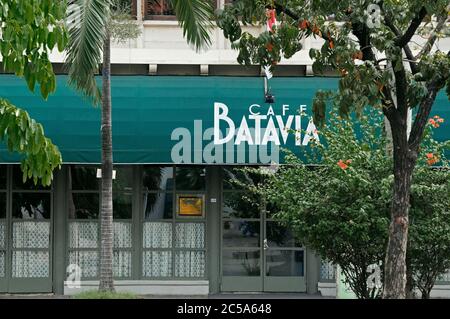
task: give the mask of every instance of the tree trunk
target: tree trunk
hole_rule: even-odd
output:
[[[102,165],[101,218],[101,245],[100,268],[100,278],[99,291],[114,291],[113,272],[113,215],[112,192],[112,171],[113,167],[112,144],[111,106],[110,71],[110,35],[107,30],[103,51],[102,91],[102,122],[101,126],[102,144]]]
[[[412,270],[410,266],[407,261],[407,267],[406,274],[407,278],[406,283],[406,299],[414,299],[416,298],[415,293],[415,288],[413,275]]]
[[[409,216],[409,206],[411,179],[413,163],[409,156],[406,120],[406,115],[404,119],[401,123],[391,124],[394,153],[394,184],[393,199],[391,209],[391,222],[389,230],[389,238],[386,256],[385,267],[385,282],[383,294],[383,298],[388,299],[404,299],[406,296],[406,284],[407,280],[406,271],[406,257],[408,237]]]
[[[430,299],[430,296],[432,288],[427,288],[423,290],[422,290],[421,294],[422,292],[421,298],[424,299]]]

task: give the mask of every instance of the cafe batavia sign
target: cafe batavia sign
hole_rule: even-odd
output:
[[[179,127],[172,130],[171,139],[174,143],[171,152],[171,158],[174,163],[194,164],[235,164],[254,163],[267,164],[280,163],[280,154],[283,147],[291,149],[298,147],[307,147],[312,140],[320,141],[316,127],[310,117],[306,115],[307,105],[301,105],[294,106],[287,104],[276,105],[268,104],[251,104],[246,108],[247,113],[241,117],[233,115],[233,110],[224,102],[215,102],[213,106],[213,127],[208,127],[201,118],[193,121],[193,132],[185,127]],[[206,121],[211,124],[211,119]]]
[[[113,120],[113,138],[114,160],[115,164],[256,164],[284,163],[284,149],[288,149],[300,157],[310,149],[312,139],[318,139],[315,126],[311,120],[311,103],[317,90],[337,90],[338,78],[310,77],[288,78],[279,77],[271,79],[271,91],[276,93],[276,103],[266,103],[262,95],[261,78],[243,77],[180,77],[118,76],[112,78]],[[45,101],[38,96],[28,91],[22,80],[12,75],[0,75],[0,95],[10,100],[14,104],[26,108],[32,118],[41,123],[45,129],[45,133],[61,151],[64,163],[82,163],[97,164],[101,162],[101,142],[99,126],[101,115],[99,108],[94,108],[75,90],[68,85],[66,76],[57,76],[57,91]],[[437,96],[432,115],[450,119],[447,97],[444,90]],[[8,151],[6,144],[0,143],[0,163],[20,163],[21,157]],[[435,133],[436,141],[448,140],[450,126],[446,121]]]

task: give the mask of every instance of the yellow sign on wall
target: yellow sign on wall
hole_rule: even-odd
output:
[[[181,216],[192,216],[199,217],[203,216],[203,209],[204,201],[203,196],[187,195],[178,195],[178,215]]]

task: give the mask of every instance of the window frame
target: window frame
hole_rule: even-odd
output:
[[[149,0],[142,0],[143,2],[143,6],[142,19],[145,21],[150,21],[154,20],[161,21],[177,21],[177,19],[176,15],[162,15],[148,14],[149,10]],[[219,9],[220,1],[218,0],[211,0],[215,2],[214,9],[215,10]],[[137,3],[137,0],[132,0],[133,3]],[[162,1],[169,1],[167,0],[159,0]]]
[[[208,249],[207,222],[208,216],[206,208],[207,189],[206,184],[206,175],[205,176],[205,187],[200,190],[194,190],[178,189],[176,180],[177,176],[177,168],[182,168],[197,167],[197,166],[179,165],[143,165],[140,174],[140,183],[142,190],[140,193],[140,203],[143,203],[144,195],[152,193],[155,194],[171,194],[172,198],[172,217],[164,219],[150,219],[145,217],[145,212],[142,206],[140,210],[140,229],[142,242],[140,248],[140,278],[146,280],[206,280],[208,277]],[[169,251],[171,255],[171,276],[159,277],[144,276],[144,252],[150,252],[153,251]],[[203,276],[196,277],[188,276],[176,276],[176,255],[181,252],[203,252],[204,256],[204,267]],[[170,167],[173,171],[173,184],[172,189],[168,191],[159,189],[151,190],[144,190],[143,185],[143,181],[144,171],[146,167]],[[171,247],[163,248],[144,247],[144,227],[145,223],[167,223],[171,225]],[[176,236],[176,229],[178,224],[190,224],[188,223],[198,224],[202,224],[204,229],[203,240],[204,244],[202,248],[195,248],[177,247]],[[204,212],[203,216],[178,216],[177,207],[177,195],[189,195],[202,196],[204,199]],[[206,173],[206,166],[198,166],[199,167],[204,169]]]
[[[67,229],[65,233],[66,247],[66,254],[65,259],[66,263],[66,267],[70,265],[70,254],[73,252],[96,252],[97,256],[97,270],[95,276],[82,276],[81,280],[98,280],[100,276],[101,240],[101,220],[100,216],[101,212],[101,184],[100,179],[96,177],[99,181],[96,189],[73,189],[69,182],[72,180],[67,179],[67,191],[66,204],[68,201],[70,196],[74,194],[98,194],[98,214],[96,218],[88,219],[90,218],[70,218],[68,214],[68,209],[66,209],[65,214],[66,225]],[[115,194],[132,194],[131,203],[131,211],[130,218],[124,219],[113,218],[113,224],[129,224],[131,229],[131,247],[115,247],[113,238],[113,255],[118,252],[126,252],[130,253],[131,262],[129,276],[118,276],[114,275],[114,279],[119,280],[130,280],[135,279],[134,268],[133,264],[134,260],[134,253],[135,245],[134,234],[135,230],[134,226],[133,217],[134,205],[133,194],[136,190],[134,188],[134,167],[129,165],[124,165],[124,168],[131,168],[132,172],[131,174],[132,182],[131,180],[132,190],[121,189],[113,190],[113,198]],[[70,227],[73,222],[73,224],[82,223],[95,223],[97,227],[97,242],[96,247],[70,247]],[[89,167],[97,169],[101,168],[99,164],[76,164],[74,165],[67,165],[68,175],[70,170],[73,167]],[[123,165],[113,166],[113,169],[118,169]]]

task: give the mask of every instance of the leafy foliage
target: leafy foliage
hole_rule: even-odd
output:
[[[3,69],[24,78],[30,91],[34,92],[36,85],[39,85],[40,94],[46,99],[50,93],[55,92],[56,84],[52,66],[49,59],[49,51],[56,49],[62,52],[67,42],[67,35],[64,25],[66,7],[64,1],[34,0],[25,1],[13,0],[1,0],[0,5],[0,17],[1,27],[0,50],[3,60]],[[10,151],[18,152],[24,155],[22,162],[22,169],[24,173],[24,180],[31,177],[36,184],[40,178],[43,185],[50,185],[53,176],[52,171],[62,163],[61,156],[57,147],[53,145],[49,139],[45,137],[42,126],[28,116],[27,112],[0,98],[0,140],[6,142]]]
[[[411,285],[419,289],[423,298],[429,298],[437,277],[449,271],[450,266],[450,176],[448,168],[443,170],[431,170],[422,166],[416,170],[414,177],[414,183],[411,190],[411,208],[410,235],[408,251],[408,263],[412,270],[413,276]]]
[[[4,99],[0,99],[0,141],[5,141],[10,152],[16,152],[27,155],[22,160],[21,166],[23,173],[23,179],[24,183],[28,178],[33,178],[35,185],[40,177],[43,185],[50,185],[52,180],[52,171],[62,163],[61,155],[57,147],[52,144],[51,140],[45,137],[42,125],[29,117],[28,113],[16,107]]]
[[[380,113],[373,112],[362,116],[361,124],[355,126],[350,119],[332,117],[320,133],[322,144],[315,144],[312,152],[305,152],[303,161],[291,153],[286,156],[287,165],[281,166],[275,174],[269,174],[268,169],[244,168],[226,172],[232,179],[232,187],[246,192],[231,201],[237,206],[234,210],[247,212],[260,209],[261,205],[267,201],[266,208],[273,217],[281,219],[285,225],[292,227],[299,241],[318,252],[323,258],[340,265],[350,286],[359,298],[377,298],[382,291],[369,289],[367,282],[368,276],[367,267],[372,264],[383,265],[387,242],[391,195],[394,178],[392,171],[392,160],[386,153],[386,142],[382,134],[383,119]],[[414,182],[411,194],[411,216],[410,243],[408,253],[408,267],[412,275],[411,289],[418,288],[426,298],[438,277],[450,268],[449,239],[450,178],[448,161],[444,154],[450,147],[448,142],[441,143],[433,140],[433,131],[444,120],[435,115],[428,123],[417,166],[414,173]],[[305,163],[321,163],[316,167]],[[439,163],[439,169],[430,167]]]
[[[56,86],[52,66],[48,57],[48,52],[56,47],[60,51],[62,52],[67,42],[67,34],[64,27],[64,20],[66,7],[63,1],[35,0],[24,1],[16,0],[2,0],[0,3],[0,15],[1,27],[0,51],[3,58],[3,68],[9,72],[13,72],[18,76],[24,77],[30,90],[34,91],[37,82],[40,86],[40,92],[44,98],[54,91]]]
[[[101,100],[101,94],[96,82],[95,76],[102,61],[102,56],[103,44],[106,37],[106,27],[109,17],[110,12],[111,0],[75,0],[68,14],[68,19],[70,23],[69,32],[70,37],[68,42],[66,62],[69,68],[69,83],[82,92],[96,104]]]
[[[213,12],[213,8],[210,1],[198,0],[170,0],[174,9],[179,23],[183,30],[183,35],[186,39],[188,43],[193,45],[198,50],[205,46],[210,44],[210,38],[208,30],[212,25]]]
[[[315,145],[314,160],[322,165],[315,167],[307,166],[292,154],[287,156],[288,166],[282,166],[270,181],[267,191],[269,200],[275,203],[280,210],[277,216],[293,227],[296,233],[307,246],[315,250],[324,258],[340,266],[347,279],[350,286],[359,298],[372,298],[377,296],[377,291],[370,291],[367,286],[367,266],[382,262],[387,242],[387,236],[392,179],[392,163],[385,155],[385,139],[379,138],[381,118],[379,114],[371,115],[372,126],[366,116],[359,127],[354,126],[350,120],[333,118],[324,129],[319,132],[324,143]]]
[[[336,1],[316,0],[236,0],[217,15],[218,25],[239,52],[238,61],[245,64],[270,65],[273,70],[283,53],[287,58],[301,49],[301,40],[308,38],[317,38],[322,44],[322,48],[309,50],[315,73],[320,74],[330,69],[340,76],[338,91],[318,92],[313,104],[314,120],[317,125],[325,125],[326,106],[328,101],[337,106],[335,114],[346,117],[355,112],[360,117],[366,105],[382,111],[388,121],[392,140],[394,181],[391,199],[391,219],[385,269],[386,283],[383,295],[387,298],[405,298],[406,256],[410,189],[412,174],[417,163],[419,151],[427,121],[438,92],[446,86],[450,99],[450,52],[441,52],[435,41],[439,36],[448,34],[449,0],[426,1],[412,0],[360,1],[348,0]],[[276,10],[279,25],[270,32],[270,37],[265,33],[256,36],[243,31],[241,24],[264,25],[269,20],[264,14],[267,10]],[[409,135],[408,114],[415,107],[413,123]],[[427,38],[422,44],[417,43],[412,37],[417,34]],[[292,43],[282,47],[281,43]]]
[[[95,77],[102,62],[102,55],[104,40],[108,36],[118,42],[123,42],[127,40],[137,38],[141,31],[132,18],[128,7],[122,0],[74,0],[67,17],[70,23],[69,32],[70,37],[67,51],[66,64],[69,70],[69,83],[79,90],[95,104],[101,102],[101,93],[98,87]],[[208,1],[196,0],[182,1],[172,0],[172,4],[187,41],[198,49],[210,43],[208,28],[211,24],[212,18],[212,6]]]
[[[400,71],[409,60],[402,58],[401,41],[405,41],[398,33],[407,35],[412,20],[418,17],[447,14],[446,8],[450,2],[446,0],[435,1],[431,4],[420,1],[382,1],[379,24],[368,27],[371,16],[368,10],[373,1],[337,1],[332,3],[324,1],[288,0],[284,1],[260,0],[238,0],[218,14],[218,25],[239,52],[238,62],[244,64],[276,65],[283,55],[287,59],[302,49],[301,40],[310,37],[324,40],[321,50],[311,49],[310,56],[314,60],[313,69],[318,74],[330,67],[342,76],[338,92],[329,95],[338,103],[340,115],[349,114],[354,111],[360,113],[365,106],[370,105],[381,109],[382,101],[394,103],[387,93],[396,90],[393,71]],[[411,63],[415,66],[413,74],[407,74],[408,92],[408,107],[416,107],[427,94],[426,85],[437,74],[441,79],[439,86],[443,87],[448,82],[450,71],[450,59],[448,55],[438,51],[432,54],[426,49],[421,57]],[[239,21],[244,25],[257,25],[266,23],[265,8],[276,8],[280,22],[273,32],[264,32],[256,36],[243,31]],[[413,30],[428,37],[434,33],[433,22],[429,21],[426,25]],[[316,108],[316,124],[323,124],[325,112]],[[392,67],[385,68],[381,67],[386,61],[391,62]],[[444,25],[439,32],[444,33],[449,29]],[[375,57],[374,51],[379,52],[380,59]],[[386,58],[380,58],[384,53]]]
[[[139,37],[141,33],[141,30],[131,15],[131,8],[130,3],[126,3],[122,0],[112,0],[113,2],[111,17],[108,28],[114,41],[118,43],[123,43],[131,39],[135,39]]]
[[[322,143],[314,146],[315,152],[306,155],[307,161],[313,160],[321,165],[314,167],[308,166],[293,154],[287,156],[287,165],[281,167],[270,179],[263,191],[279,210],[277,216],[294,228],[301,241],[316,251],[324,258],[340,266],[350,286],[359,298],[373,298],[379,296],[380,291],[369,289],[367,285],[367,266],[374,264],[383,265],[387,242],[393,180],[392,167],[392,160],[386,153],[386,143],[382,135],[382,117],[380,113],[370,113],[362,116],[360,125],[353,124],[351,119],[332,118],[319,133]],[[420,161],[415,171],[411,197],[411,216],[410,243],[408,257],[409,268],[414,278],[413,287],[431,289],[438,276],[450,268],[449,239],[450,178],[448,161],[445,157],[445,150],[449,148],[449,143],[439,143],[432,139],[433,122],[430,121],[420,154]],[[431,169],[429,165],[435,165],[437,161],[430,162],[430,153],[439,159],[440,169]]]
[[[450,141],[439,143],[433,139],[433,130],[439,128],[439,123],[443,121],[439,116],[435,116],[429,120],[425,134],[418,165],[413,176],[414,182],[411,188],[411,208],[410,235],[407,259],[411,269],[412,276],[410,285],[419,289],[423,298],[429,298],[431,290],[435,284],[436,278],[450,269],[450,171],[449,160],[445,157],[446,151],[450,149]],[[439,164],[439,166],[431,170],[429,166]]]

